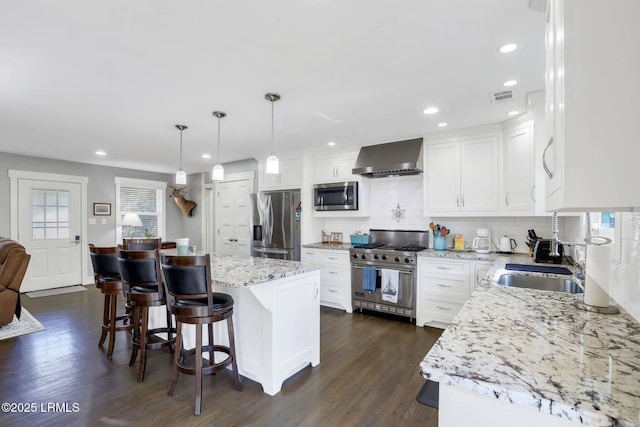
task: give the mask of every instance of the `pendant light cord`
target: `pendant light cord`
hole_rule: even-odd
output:
[[[217,155],[216,160],[217,158],[217,163],[220,164],[220,158],[219,154],[220,150],[220,117],[218,117],[218,136],[217,134],[218,140],[217,151]]]
[[[271,100],[271,108],[272,112],[271,117],[271,144],[272,148],[271,152],[272,156],[274,152],[274,100]]]
[[[184,130],[180,129],[180,163],[179,170],[182,170],[182,158],[183,144],[182,135],[183,131]]]

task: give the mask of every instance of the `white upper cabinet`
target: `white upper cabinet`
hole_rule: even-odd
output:
[[[499,211],[499,154],[498,135],[480,137],[440,142],[428,142],[425,151],[425,215],[432,216],[452,215],[457,216],[496,215]]]
[[[522,214],[534,214],[535,203],[534,194],[535,189],[534,172],[534,150],[532,125],[530,121],[521,125],[505,130],[503,143],[504,149],[504,196],[503,201],[505,211],[511,212],[515,215]]]
[[[360,179],[360,176],[351,174],[359,152],[352,152],[336,155],[320,155],[316,158],[314,174],[315,178],[314,183],[328,183],[346,181],[356,181]]]
[[[572,1],[550,0],[546,36],[546,73],[545,80],[547,140],[542,158],[545,170],[546,210],[551,211],[622,211],[640,207],[640,192],[633,188],[640,180],[640,121],[637,117],[637,103],[640,98],[640,55],[637,55],[640,26],[637,21],[640,16],[640,1],[614,0],[604,2],[593,0]]]
[[[303,160],[302,156],[279,156],[279,174],[269,174],[265,173],[265,165],[262,161],[260,164],[260,191],[295,189],[299,189],[302,187],[303,165]]]

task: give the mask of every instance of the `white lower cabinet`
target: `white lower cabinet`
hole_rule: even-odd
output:
[[[346,250],[320,249],[313,249],[303,248],[300,261],[305,262],[320,264],[322,265],[320,284],[320,304],[325,306],[342,309],[352,314],[350,265],[349,252]]]
[[[492,263],[479,261],[431,259],[419,256],[418,263],[418,269],[416,315],[416,326],[431,326],[444,329],[450,323],[474,290],[476,285],[485,275]]]

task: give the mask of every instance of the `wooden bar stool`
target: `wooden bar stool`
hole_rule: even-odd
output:
[[[176,347],[172,378],[168,395],[173,396],[180,372],[195,376],[195,415],[200,415],[202,396],[202,376],[215,373],[231,364],[236,388],[241,392],[243,388],[237,366],[232,316],[234,299],[228,294],[213,292],[211,275],[210,258],[208,254],[197,256],[177,256],[161,255],[162,279],[171,313],[175,316],[177,324]],[[229,346],[214,345],[213,323],[227,319],[227,325]],[[196,349],[184,350],[182,342],[182,329],[184,323],[196,325]],[[202,327],[207,324],[209,344],[203,347]],[[214,357],[217,352],[226,354],[225,359],[216,363]],[[203,352],[209,352],[209,360],[203,359]]]
[[[168,346],[173,354],[175,342],[173,335],[177,331],[172,326],[172,318],[167,308],[166,313],[166,327],[148,329],[148,307],[166,305],[164,289],[159,283],[160,271],[157,250],[126,251],[118,249],[117,253],[118,265],[127,298],[133,309],[134,329],[134,334],[132,338],[132,351],[129,365],[133,366],[140,350],[140,358],[138,374],[138,381],[142,382],[144,378],[146,365],[146,350],[163,348]],[[158,333],[167,333],[167,339],[157,337]]]
[[[160,248],[162,244],[161,238],[123,238],[122,249],[127,250],[154,250]]]
[[[104,303],[101,330],[102,330],[99,342],[99,346],[103,346],[108,334],[109,340],[106,356],[111,359],[113,353],[115,341],[115,333],[121,331],[132,331],[133,327],[132,316],[128,306],[125,315],[117,315],[117,302],[118,296],[124,296],[123,288],[118,267],[115,247],[97,247],[90,243],[89,248],[94,274],[94,281],[97,288],[100,289],[104,297]]]

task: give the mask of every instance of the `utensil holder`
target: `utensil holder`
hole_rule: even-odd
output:
[[[434,236],[434,250],[445,250],[446,248],[446,237],[442,236]]]

